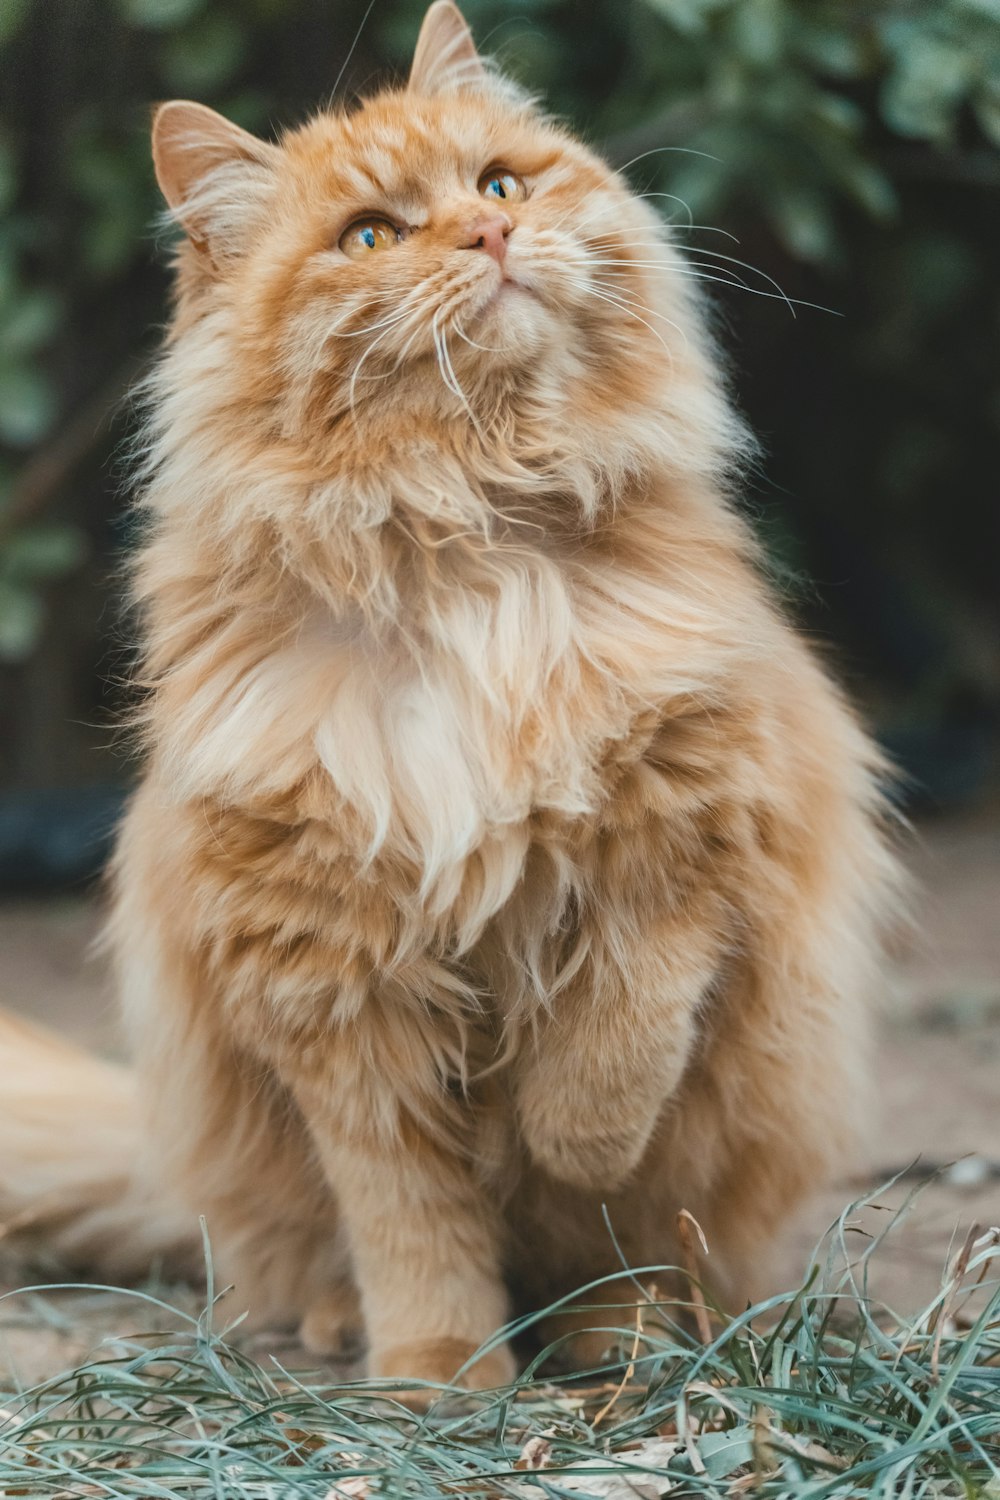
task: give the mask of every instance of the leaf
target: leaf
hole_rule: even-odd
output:
[[[538,1470],[546,1467],[551,1463],[552,1443],[548,1438],[540,1435],[532,1435],[523,1445],[518,1459],[513,1467],[520,1470]]]
[[[43,603],[37,593],[24,587],[4,580],[0,580],[0,660],[15,663],[25,660],[36,646],[44,623],[45,615]]]
[[[938,140],[946,139],[952,131],[955,113],[967,92],[974,76],[972,56],[956,45],[938,38],[917,33],[898,49],[897,65],[887,78],[882,91],[881,105],[884,118],[891,128],[905,136]]]
[[[16,34],[26,17],[29,11],[31,0],[4,0],[0,7],[0,47]]]
[[[895,190],[890,180],[876,165],[857,157],[845,167],[842,174],[845,187],[858,204],[876,220],[889,221],[898,210],[898,201]]]
[[[703,222],[710,222],[719,214],[731,187],[731,170],[726,162],[707,155],[682,157],[669,179],[668,186],[689,208],[694,219]]]
[[[232,80],[244,62],[247,52],[247,34],[231,16],[221,13],[212,13],[169,39],[164,49],[162,70],[172,92],[184,95],[200,96],[216,94]]]
[[[23,292],[14,300],[10,311],[0,325],[0,338],[6,358],[17,357],[34,352],[49,341],[58,323],[60,312],[59,300],[50,292],[43,290]]]
[[[745,0],[732,11],[731,36],[742,58],[755,68],[770,68],[780,62],[784,50],[785,34],[783,10],[777,0]]]
[[[984,135],[995,145],[1000,146],[1000,87],[990,86],[978,94],[974,100],[973,107],[977,121]]]
[[[18,181],[16,162],[12,146],[6,137],[0,135],[0,211],[7,209],[13,201],[17,191]]]
[[[1000,0],[954,0],[957,9],[963,9],[986,18],[1000,24]]]
[[[0,367],[0,438],[14,447],[30,447],[48,431],[54,418],[56,406],[54,394],[50,383],[40,371],[25,364],[13,362]]]
[[[778,234],[793,254],[804,261],[821,264],[834,254],[837,244],[836,232],[828,194],[804,186],[797,188],[778,188],[766,203],[767,212]]]
[[[116,213],[112,204],[105,211],[94,216],[88,225],[85,246],[85,262],[89,271],[98,279],[111,278],[127,266],[138,249],[144,225],[134,217],[135,204],[129,204],[128,208]]]
[[[648,1439],[624,1452],[588,1459],[570,1459],[565,1466],[544,1464],[534,1472],[530,1466],[523,1469],[524,1477],[517,1482],[517,1490],[522,1495],[569,1492],[606,1500],[658,1500],[673,1488],[675,1481],[665,1470],[678,1457],[678,1442]],[[539,1478],[528,1478],[537,1471]]]
[[[77,527],[66,525],[38,525],[18,531],[0,545],[0,572],[17,584],[55,578],[75,570],[85,559],[90,548],[85,533]]]
[[[816,94],[811,101],[811,108],[816,116],[839,133],[848,136],[860,135],[865,122],[864,111],[856,101],[828,91],[823,91]]]
[[[324,1500],[366,1500],[371,1491],[371,1483],[366,1475],[344,1477],[331,1487]]]
[[[697,1442],[699,1452],[709,1477],[715,1479],[728,1477],[744,1466],[754,1462],[754,1428],[745,1424],[720,1432],[709,1432],[698,1437]]]
[[[734,0],[646,0],[647,4],[661,15],[677,30],[688,35],[698,35],[706,30],[709,19],[714,13],[732,6]]]
[[[815,24],[808,24],[802,28],[797,37],[796,50],[809,59],[822,72],[833,77],[854,79],[862,75],[865,61],[864,52],[859,35],[842,26]]]
[[[125,19],[134,25],[153,30],[167,31],[178,28],[202,10],[206,0],[121,0],[121,9]]]

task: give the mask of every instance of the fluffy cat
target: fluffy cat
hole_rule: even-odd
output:
[[[219,1271],[257,1322],[298,1324],[311,1347],[331,1350],[361,1316],[374,1375],[492,1385],[513,1373],[506,1345],[465,1364],[508,1315],[508,1286],[534,1305],[618,1267],[602,1205],[631,1264],[671,1262],[679,1207],[702,1223],[720,1296],[750,1293],[769,1239],[791,1207],[844,1157],[863,1102],[867,1022],[895,869],[885,841],[879,754],[770,596],[753,541],[726,496],[745,438],[727,403],[686,266],[659,220],[616,174],[481,61],[458,11],[437,0],[422,27],[409,82],[263,143],[195,103],[165,104],[154,117],[154,165],[174,218],[184,227],[173,328],[152,384],[142,496],[147,531],[133,572],[143,634],[145,772],[118,841],[111,934],[138,1072],[110,1144],[94,1141],[106,1079],[70,1089],[63,1114],[9,1106],[1,1200],[23,1210],[39,1192],[45,1154],[87,1156],[90,1186],[49,1213],[55,1243],[116,1267],[140,1264],[154,1241],[181,1244],[195,1213],[206,1214]]]

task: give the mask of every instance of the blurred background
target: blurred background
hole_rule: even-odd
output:
[[[913,852],[928,893],[918,923],[924,943],[904,956],[899,984],[905,1025],[885,1043],[886,1090],[923,1135],[898,1131],[874,1151],[873,1167],[898,1165],[900,1154],[995,1153],[1000,1045],[1000,591],[1000,442],[1000,0],[465,0],[479,43],[652,195],[705,278],[740,403],[763,442],[764,460],[745,500],[773,555],[793,612],[828,651],[906,776],[903,799],[923,830]],[[114,732],[130,645],[119,607],[119,561],[131,542],[124,448],[134,423],[128,391],[155,351],[166,314],[167,278],[147,136],[151,103],[177,95],[204,101],[261,134],[300,120],[335,88],[345,98],[406,73],[423,0],[0,0],[0,884],[16,899],[0,910],[2,999],[58,1015],[69,1028],[92,1035],[104,979],[80,963],[95,917],[87,880],[99,871],[132,768]]]
[[[909,803],[937,808],[975,806],[996,789],[1000,699],[998,439],[1000,435],[1000,3],[992,0],[559,0],[468,0],[467,15],[483,45],[655,198],[710,286],[739,399],[765,446],[761,474],[748,497],[802,623],[826,641],[909,779]],[[0,879],[15,886],[65,884],[97,868],[130,770],[111,731],[128,641],[119,626],[117,562],[130,540],[122,446],[130,430],[129,388],[155,349],[166,310],[165,256],[153,230],[159,205],[147,151],[150,103],[172,96],[199,98],[263,134],[301,119],[337,86],[345,98],[405,72],[424,5],[416,0],[154,0],[1,0],[0,38]]]

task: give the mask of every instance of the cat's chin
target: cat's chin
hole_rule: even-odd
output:
[[[520,300],[526,297],[537,303],[537,294],[523,281],[517,278],[505,276],[488,297],[480,312],[485,312],[497,307],[509,305],[512,300]]]
[[[536,356],[556,331],[552,326],[552,314],[535,291],[522,281],[505,277],[476,310],[473,324],[476,342],[481,350],[509,361]]]

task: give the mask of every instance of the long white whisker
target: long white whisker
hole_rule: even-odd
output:
[[[594,277],[591,284],[597,287],[624,307],[635,308],[641,308],[644,313],[663,322],[680,334],[686,346],[688,342],[688,337],[684,330],[675,322],[658,310],[650,306],[641,299],[628,295],[619,285],[607,282],[599,278]]]
[[[361,20],[350,47],[339,70],[329,97],[328,108],[332,108],[336,98],[337,91],[359,43],[361,37],[375,3],[375,0],[370,0]]]
[[[660,342],[672,362],[673,356],[672,351],[658,330],[617,297],[609,294],[606,290],[597,288],[592,282],[574,281],[573,284],[597,299],[605,302],[644,325]]]
[[[629,259],[598,258],[593,256],[588,262],[588,267],[604,267],[612,270],[616,268],[633,269],[650,269],[662,271],[670,276],[681,275],[702,279],[716,281],[720,284],[729,285],[753,292],[760,291],[748,284],[733,271],[727,271],[721,267],[713,268],[721,274],[713,276],[702,276],[698,270],[691,270],[691,263],[686,260],[675,264],[659,261],[640,261]],[[773,293],[759,292],[760,295],[775,296]],[[616,287],[620,287],[622,283],[616,282]]]
[[[655,154],[674,153],[696,155],[717,162],[721,162],[721,158],[695,148],[684,147],[675,145],[665,145],[646,150],[622,165],[616,168],[619,173],[623,173],[639,162]]]
[[[448,349],[446,335],[439,321],[443,313],[439,310],[432,316],[432,335],[437,355],[437,360],[444,384],[458,399],[468,415],[475,430],[482,436],[482,431],[475,414],[455,374]]]
[[[654,196],[671,199],[680,205],[684,211],[687,221],[682,227],[686,230],[693,227],[693,213],[688,203],[677,195],[664,192],[657,193],[634,193],[633,197],[641,199]],[[582,217],[572,221],[574,229],[582,229],[600,215],[609,213],[610,205],[602,203]],[[564,218],[561,223],[568,222]],[[572,218],[571,213],[567,218]]]
[[[378,346],[386,337],[406,320],[402,319],[393,322],[386,328],[368,345],[355,365],[350,380],[348,392],[348,404],[353,414],[356,410],[355,403],[355,396],[356,388],[362,367]],[[419,308],[410,308],[405,316],[412,318],[419,313]]]
[[[793,316],[795,315],[792,301],[784,291],[780,284],[765,272],[745,261],[719,251],[703,247],[699,247],[695,253],[711,257],[716,260],[721,260],[749,271],[754,274],[759,276],[773,287],[776,295],[786,302]]]
[[[692,258],[696,253],[716,254],[710,251],[684,252],[679,263],[656,260],[640,260],[629,257],[588,257],[588,266],[661,269],[670,274],[686,275],[742,289],[755,295],[782,301],[794,312],[794,307],[805,307],[838,315],[836,310],[804,299],[792,298],[779,287],[777,291],[768,291],[753,286],[727,267],[715,265],[710,261],[699,261]],[[734,264],[743,266],[752,273],[759,275],[775,286],[773,279],[749,264],[727,256],[721,258]],[[698,272],[711,270],[721,273],[713,276],[699,276]]]
[[[482,352],[491,353],[499,353],[503,351],[498,347],[484,346],[474,341],[465,333],[463,325],[456,320],[453,325],[454,330],[461,339],[471,347]]]
[[[404,323],[410,315],[410,310],[405,308],[402,310],[396,309],[389,315],[373,324],[350,333],[339,333],[339,324],[330,329],[324,331],[322,339],[317,348],[309,369],[307,378],[311,380],[324,367],[324,359],[328,343],[331,338],[349,338],[360,337],[367,333],[374,332],[380,329],[389,329]]]
[[[340,331],[341,324],[336,324],[328,333],[329,337],[351,338],[360,337],[368,333],[375,332],[396,322],[401,321],[407,317],[412,309],[406,308],[401,309],[396,308],[389,315],[371,324],[365,325],[357,329],[344,332]]]
[[[719,234],[737,244],[741,243],[738,236],[718,226],[698,223],[679,225],[663,219],[664,228],[667,232],[662,240],[646,241],[633,241],[628,239],[623,229],[609,231],[607,235],[588,238],[588,243],[596,243],[603,239],[615,239],[626,244],[660,243],[669,243],[669,235],[681,232],[703,232]]]
[[[432,337],[435,349],[437,362],[442,379],[447,389],[461,400],[461,393],[456,389],[453,381],[450,377],[447,365],[444,358],[441,334],[438,324],[438,312],[432,316]]]

